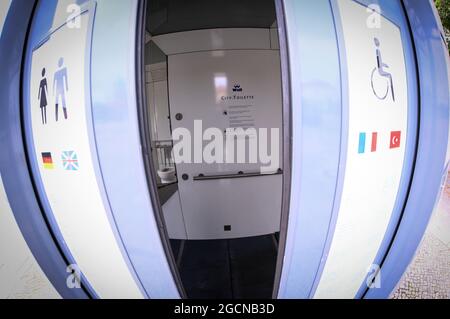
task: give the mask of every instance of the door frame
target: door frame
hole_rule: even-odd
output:
[[[137,47],[136,54],[137,96],[137,104],[139,119],[140,134],[142,143],[142,155],[143,153],[147,181],[155,218],[158,226],[159,233],[175,283],[182,299],[187,299],[187,295],[185,291],[173,252],[171,246],[168,232],[164,217],[161,203],[159,199],[157,183],[157,171],[155,167],[152,155],[151,134],[151,123],[147,106],[147,100],[145,60],[146,19],[147,7],[150,0],[139,1],[136,38]]]
[[[175,281],[182,297],[187,298],[170,244],[167,228],[164,220],[162,208],[158,195],[156,181],[156,172],[151,153],[151,136],[150,123],[146,106],[145,73],[144,51],[145,45],[145,26],[146,22],[145,18],[146,10],[149,0],[141,1],[138,17],[138,26],[137,39],[138,47],[136,59],[137,63],[138,87],[138,107],[139,113],[140,131],[143,147],[143,153],[146,169],[148,185],[157,222],[159,226],[160,234]],[[291,165],[292,153],[291,144],[292,130],[291,117],[289,68],[287,44],[284,15],[283,0],[273,0],[275,5],[279,39],[281,68],[282,100],[282,116],[283,148],[282,146],[283,164],[282,201],[280,227],[280,234],[278,246],[277,261],[273,291],[273,298],[277,297],[284,255],[289,212],[291,180]]]

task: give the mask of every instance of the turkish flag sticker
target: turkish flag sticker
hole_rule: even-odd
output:
[[[392,133],[391,131],[390,144],[390,149],[399,148],[401,144],[401,131],[393,131]]]

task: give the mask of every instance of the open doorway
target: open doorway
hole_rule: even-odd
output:
[[[284,169],[283,147],[283,111],[281,67],[277,18],[274,0],[249,1],[173,0],[147,0],[144,62],[145,66],[146,126],[150,165],[153,169],[153,183],[157,188],[162,223],[169,240],[173,260],[188,298],[249,298],[268,299],[273,295],[281,225]]]

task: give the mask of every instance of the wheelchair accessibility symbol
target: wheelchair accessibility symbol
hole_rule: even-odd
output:
[[[383,62],[381,54],[380,46],[380,42],[378,38],[374,38],[376,49],[377,66],[373,70],[371,74],[371,84],[374,95],[380,100],[385,100],[390,93],[393,101],[395,102],[395,95],[394,91],[393,78],[391,74],[388,70],[390,66]]]

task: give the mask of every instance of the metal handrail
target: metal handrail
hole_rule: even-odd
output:
[[[239,172],[235,174],[226,174],[208,175],[200,174],[197,176],[193,177],[193,180],[196,181],[212,180],[225,179],[246,178],[251,177],[259,177],[268,176],[279,175],[283,174],[283,170],[282,169],[278,169],[278,171],[273,173],[249,172],[251,173],[249,173]]]

